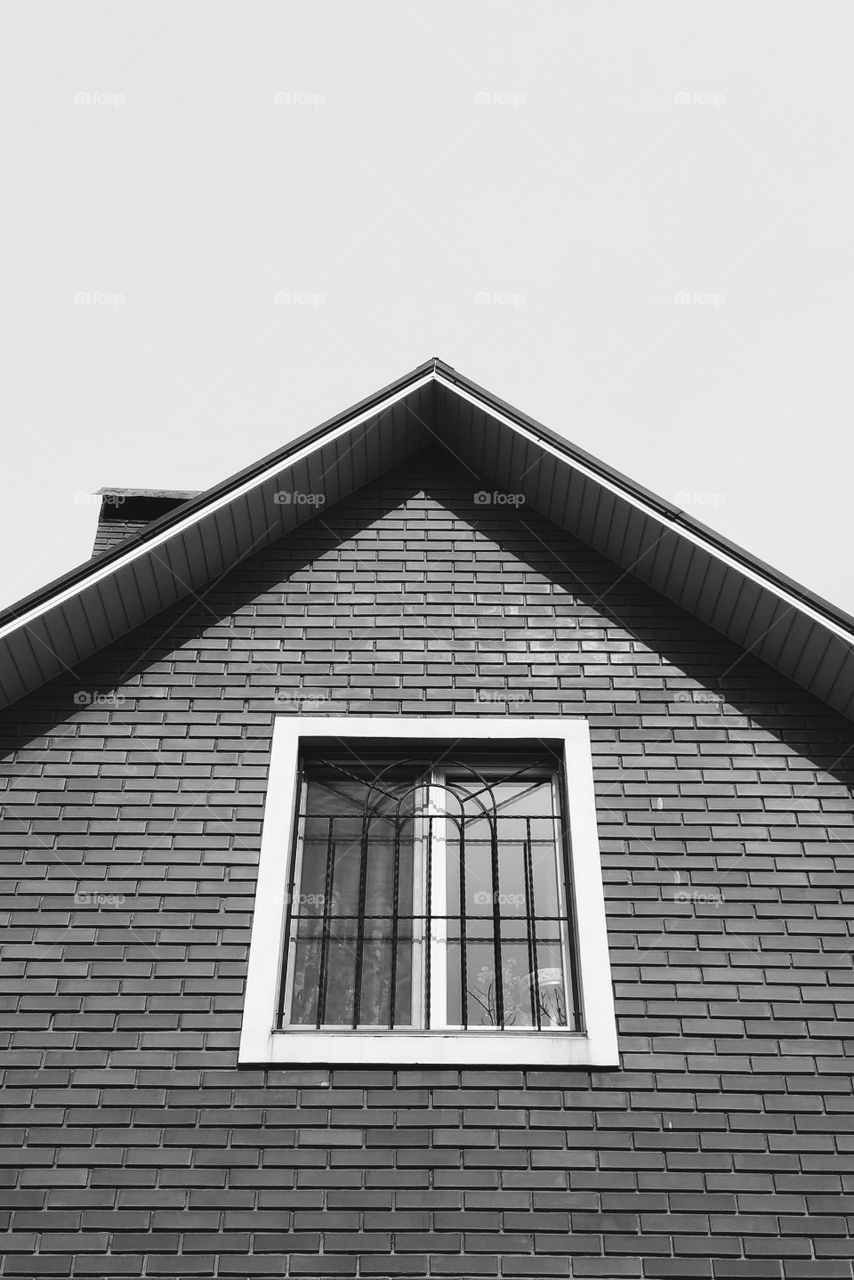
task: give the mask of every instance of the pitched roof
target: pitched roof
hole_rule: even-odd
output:
[[[441,442],[471,474],[475,485],[486,479],[508,492],[524,494],[525,502],[840,711],[854,718],[854,619],[470,381],[435,358],[278,451],[178,506],[137,533],[0,613],[0,706],[5,706],[76,664],[161,610],[219,578],[243,558],[283,536],[315,513],[317,507],[300,496],[322,493],[325,509],[433,441]]]

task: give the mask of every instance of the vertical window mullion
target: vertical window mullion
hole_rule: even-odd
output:
[[[536,926],[536,910],[532,860],[531,820],[529,816],[526,820],[526,838],[524,846],[524,872],[526,903],[526,927],[529,961],[529,974],[532,1020],[537,1029],[541,1030],[541,1015],[539,993],[538,960]]]
[[[433,865],[433,832],[432,823],[429,813],[429,801],[430,787],[428,782],[426,812],[422,819],[426,827],[425,854],[425,918],[424,941],[424,1026],[429,1030],[432,1025],[432,961],[433,951],[432,942],[433,922],[432,913],[433,891],[432,885]]]
[[[446,794],[443,775],[433,771],[428,792],[428,822],[430,830],[430,914],[432,922],[428,944],[430,952],[430,998],[431,1026],[443,1028],[447,1026],[447,939],[448,933],[447,910]]]
[[[358,903],[357,938],[355,965],[353,1007],[353,1024],[354,1030],[359,1024],[361,1009],[361,991],[365,938],[365,921],[367,870],[371,815],[367,812],[363,818],[360,847]]]
[[[428,1026],[425,998],[425,950],[426,944],[425,915],[427,875],[427,847],[426,832],[420,799],[423,787],[416,797],[415,814],[411,820],[413,824],[412,962],[411,985],[411,1019],[413,1027],[424,1028]]]
[[[578,1014],[575,996],[575,965],[569,938],[570,896],[573,892],[569,874],[569,858],[566,843],[568,824],[568,811],[561,803],[562,787],[560,778],[556,776],[552,782],[552,799],[559,918],[567,1027],[575,1024]]]
[[[284,935],[286,948],[278,1014],[279,1025],[286,1025],[291,1015],[300,912],[295,907],[295,897],[301,892],[307,789],[305,778],[301,776],[298,788],[298,805],[293,856],[291,860]]]
[[[465,864],[466,858],[465,837],[466,817],[464,806],[461,806],[461,813],[459,829],[459,891],[460,913],[459,923],[460,929],[460,985],[461,1023],[464,1029],[468,1029],[467,952],[466,884],[466,875]]]
[[[490,822],[493,918],[493,942],[495,985],[495,1018],[498,1026],[504,1029],[504,1005],[501,928],[499,871],[498,842],[498,814],[493,812]]]
[[[393,1029],[395,1024],[396,1004],[397,969],[397,956],[399,929],[399,891],[400,869],[400,834],[401,816],[396,814],[394,824],[393,849],[393,883],[392,906],[392,932],[390,974],[389,1018],[389,1028]]]

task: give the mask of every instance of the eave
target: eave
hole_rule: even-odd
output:
[[[6,706],[82,661],[163,609],[204,588],[249,555],[287,534],[315,513],[315,506],[276,502],[275,494],[323,493],[325,510],[434,440],[445,446],[471,474],[510,492],[525,494],[526,506],[534,508],[845,715],[854,718],[854,619],[677,509],[434,359],[288,445],[194,498],[88,563],[80,566],[0,614],[0,706]]]

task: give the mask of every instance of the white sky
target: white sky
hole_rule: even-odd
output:
[[[0,517],[0,603],[10,603],[89,556],[98,506],[79,498],[104,485],[203,489],[435,355],[844,608],[854,612],[854,564],[851,553],[852,393],[854,6],[844,1],[614,0],[312,2],[196,0],[6,0],[0,22],[0,95],[5,126],[0,201],[2,352],[0,391],[5,471]]]

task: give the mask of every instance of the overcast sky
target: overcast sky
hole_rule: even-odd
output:
[[[0,205],[3,334],[0,409],[4,442],[0,603],[10,603],[89,556],[98,507],[88,496],[103,485],[204,489],[434,355],[847,610],[853,611],[851,305],[854,282],[854,7],[848,0],[702,2],[409,0],[284,3],[279,0],[5,0],[0,35],[0,88],[5,126]]]

